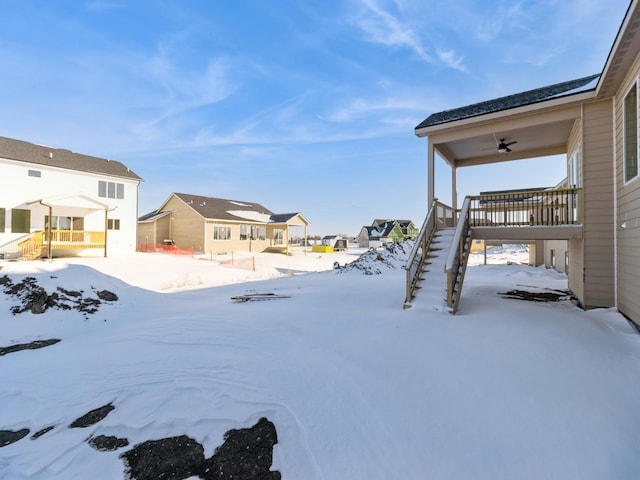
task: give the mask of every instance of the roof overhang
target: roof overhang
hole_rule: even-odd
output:
[[[582,104],[592,101],[596,95],[595,90],[565,97],[557,98],[533,104],[422,128],[415,131],[417,137],[429,137],[429,142],[443,159],[452,167],[461,167],[532,158],[561,154],[566,154],[568,141],[575,124],[582,114]],[[512,151],[507,153],[498,153],[498,142],[502,139],[518,142],[511,146]]]
[[[30,205],[37,204],[41,204],[45,206],[58,207],[64,207],[79,208],[87,210],[108,210],[112,208],[109,205],[98,200],[90,196],[83,194],[70,194],[68,195],[47,197],[30,201],[26,203]]]
[[[630,4],[624,18],[608,57],[599,83],[597,89],[598,97],[603,98],[614,96],[624,81],[625,77],[632,68],[633,63],[636,59],[637,54],[640,50],[640,1],[633,0]]]

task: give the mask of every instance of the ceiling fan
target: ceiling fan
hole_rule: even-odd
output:
[[[505,144],[506,139],[500,139],[500,141],[498,145],[498,153],[508,153],[512,151],[512,150],[509,146],[519,142],[515,141],[513,141],[506,143]]]

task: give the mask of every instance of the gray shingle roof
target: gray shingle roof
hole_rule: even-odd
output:
[[[0,136],[0,158],[79,171],[94,173],[139,180],[143,179],[120,162],[76,153],[63,149],[44,146]]]
[[[278,223],[285,223],[297,215],[299,214],[297,213],[285,213],[283,214],[275,214],[271,215],[271,222]]]
[[[417,130],[423,128],[496,112],[541,102],[547,100],[590,91],[595,91],[597,84],[594,80],[599,79],[600,74],[596,74],[585,77],[507,96],[433,114],[428,117],[415,128]]]
[[[170,214],[172,212],[168,211],[156,211],[158,210],[151,212],[143,215],[138,218],[138,221],[142,222],[149,221],[154,221],[165,216]]]
[[[230,211],[239,211],[252,212],[271,216],[274,213],[257,203],[224,199],[181,193],[175,193],[175,195],[187,204],[203,217],[206,219],[211,219],[237,221],[247,220],[247,218],[231,214]]]

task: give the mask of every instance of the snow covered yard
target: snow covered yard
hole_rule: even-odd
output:
[[[640,336],[615,310],[582,311],[570,302],[538,303],[503,298],[499,293],[516,288],[537,291],[566,288],[566,277],[550,270],[519,265],[477,265],[468,269],[458,316],[452,316],[417,297],[413,309],[402,310],[405,283],[401,255],[391,256],[387,262],[371,261],[382,274],[364,275],[361,269],[332,269],[335,260],[342,266],[357,259],[362,250],[336,254],[256,255],[256,271],[227,267],[213,261],[152,254],[39,262],[0,262],[0,273],[16,282],[31,275],[49,292],[58,286],[79,291],[108,290],[118,295],[118,301],[101,303],[97,312],[88,316],[73,310],[48,310],[43,314],[10,314],[15,298],[0,294],[0,347],[56,337],[62,341],[45,348],[11,353],[0,358],[0,430],[30,429],[29,436],[0,449],[0,479],[124,478],[121,454],[140,442],[185,434],[203,444],[207,457],[221,444],[226,430],[252,426],[263,416],[274,422],[278,435],[272,470],[280,471],[283,479],[541,479],[637,479],[640,459],[635,447],[640,438]],[[116,409],[92,427],[71,430],[68,425],[84,413],[110,402]],[[87,439],[100,434],[127,438],[130,446],[104,453],[88,446]],[[229,297],[249,292],[275,292],[290,298],[244,303],[233,302]],[[54,429],[32,441],[30,435],[52,425]]]

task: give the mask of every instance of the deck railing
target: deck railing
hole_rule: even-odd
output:
[[[51,235],[50,239],[54,249],[57,245],[61,248],[65,248],[66,246],[83,245],[91,245],[103,246],[105,242],[105,231],[66,230],[51,230]],[[39,233],[42,237],[43,245],[49,242],[49,231],[40,231]]]
[[[457,220],[457,212],[452,208],[434,199],[429,210],[409,257],[405,267],[406,271],[406,295],[404,304],[404,308],[410,308],[411,304],[420,275],[432,239],[435,232],[440,228],[455,225]]]
[[[462,286],[464,278],[469,251],[468,250],[469,233],[470,227],[469,223],[471,198],[466,197],[459,215],[459,219],[455,230],[447,257],[445,267],[445,271],[447,279],[447,305],[450,309],[450,313],[455,314],[458,308]]]
[[[471,201],[469,215],[470,226],[539,226],[572,225],[581,223],[582,188],[567,188],[562,189],[509,192],[473,196],[469,197]]]

